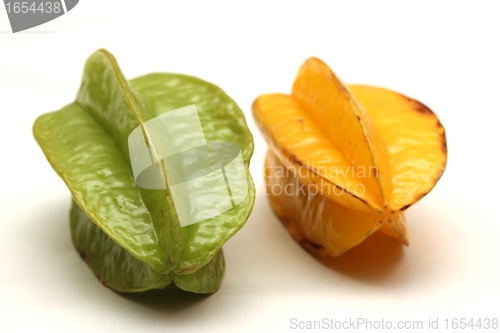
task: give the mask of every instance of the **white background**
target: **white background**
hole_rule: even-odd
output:
[[[500,3],[481,1],[387,1],[263,2],[117,1],[82,0],[71,12],[51,22],[22,33],[12,34],[4,8],[0,8],[0,172],[0,332],[50,330],[66,332],[127,331],[281,332],[290,330],[290,319],[305,320],[364,318],[371,320],[423,320],[426,326],[429,318],[439,318],[442,332],[445,318],[500,318],[499,204],[498,157],[499,148]],[[255,208],[245,227],[225,245],[227,271],[220,291],[209,297],[173,292],[161,295],[121,295],[103,287],[73,249],[68,226],[69,192],[50,167],[32,136],[32,124],[38,115],[60,108],[74,99],[86,57],[102,46],[115,54],[126,76],[131,78],[151,72],[178,72],[197,76],[221,86],[245,112],[256,146],[251,168],[258,192]],[[345,255],[322,264],[295,244],[270,210],[263,188],[262,166],[266,147],[250,115],[251,102],[261,93],[289,91],[298,68],[308,56],[319,56],[346,82],[385,86],[421,100],[437,113],[446,129],[449,153],[447,170],[433,191],[407,212],[411,244],[407,249],[384,237],[375,237]]]

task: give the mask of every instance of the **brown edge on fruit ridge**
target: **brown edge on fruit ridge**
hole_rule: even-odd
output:
[[[288,218],[284,216],[280,216],[273,210],[275,215],[288,232],[294,241],[310,254],[318,256],[326,257],[330,256],[326,251],[323,245],[317,243],[310,240],[306,237],[301,229],[297,227],[296,223],[292,221]]]
[[[441,135],[441,149],[446,156],[446,159],[445,164],[447,161],[447,153],[448,153],[446,136],[445,132],[445,128],[442,125],[438,119],[438,123],[437,126],[442,130]]]
[[[305,249],[309,252],[313,254],[319,255],[323,253],[324,251],[323,247],[321,244],[315,243],[305,238],[302,239],[297,242]]]
[[[83,261],[87,261],[84,259],[86,258],[86,254],[84,252],[77,248],[77,251],[80,257]]]
[[[437,122],[436,125],[441,132],[441,147],[440,147],[446,158],[441,174],[443,172],[447,162],[447,151],[448,153],[447,144],[445,130],[444,126],[441,123],[439,119],[435,113],[428,107],[424,104],[417,100],[396,92],[392,92],[403,99],[404,99],[412,104],[414,110],[419,113],[427,115],[431,115],[435,117]],[[439,180],[440,175],[436,180]]]
[[[399,209],[399,210],[403,212],[404,211],[409,208],[412,204],[408,204],[404,206]],[[395,213],[393,212],[392,212],[393,214]]]
[[[103,278],[101,278],[101,275],[96,272],[91,265],[89,260],[87,260],[87,254],[79,248],[75,246],[75,248],[80,257],[91,269],[95,276],[103,285],[104,286],[108,288],[113,289],[107,284]]]
[[[411,206],[419,201],[429,193],[435,186],[442,176],[447,165],[448,153],[446,136],[446,132],[444,127],[435,113],[428,107],[424,104],[417,100],[396,92],[392,92],[407,101],[411,102],[414,111],[425,115],[434,116],[436,120],[436,127],[441,131],[440,138],[441,143],[440,148],[443,153],[445,157],[444,162],[442,166],[436,174],[434,178],[433,184],[429,190],[416,196],[414,202],[410,204],[404,206],[399,209],[399,211],[405,211]]]
[[[402,94],[396,92],[392,92],[398,95],[402,98],[411,103],[412,106],[414,110],[422,114],[430,114],[434,115],[433,111],[431,109],[421,102],[417,100]]]
[[[415,111],[424,114],[432,115],[436,118],[437,122],[437,126],[441,131],[441,149],[443,153],[447,154],[447,145],[444,126],[442,125],[437,116],[431,109],[424,104],[417,100],[401,94],[397,93],[395,94],[397,94],[408,101],[410,101]]]

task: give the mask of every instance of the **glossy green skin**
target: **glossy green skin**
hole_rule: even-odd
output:
[[[248,168],[253,149],[253,139],[240,109],[220,88],[199,79],[183,75],[158,73],[144,76],[127,82],[112,55],[103,49],[90,56],[86,64],[81,87],[75,102],[58,111],[41,116],[34,122],[34,135],[51,165],[65,182],[72,193],[74,201],[71,211],[71,228],[73,241],[77,249],[99,279],[106,285],[118,291],[132,292],[163,288],[173,282],[181,289],[198,293],[213,293],[220,287],[224,271],[222,245],[244,225],[253,207],[255,196],[255,189]],[[128,136],[133,129],[155,116],[190,104],[196,104],[207,141],[223,141],[235,143],[240,147],[247,169],[248,197],[236,207],[214,218],[184,227],[180,226],[169,190],[154,190],[139,188],[134,182],[128,152]]]

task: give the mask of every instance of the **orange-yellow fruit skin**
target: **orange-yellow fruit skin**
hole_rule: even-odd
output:
[[[386,89],[361,85],[351,85],[350,88],[355,97],[364,107],[374,124],[389,152],[393,187],[392,193],[389,204],[392,211],[396,211],[410,206],[424,196],[432,189],[443,173],[447,162],[447,151],[445,131],[436,115],[426,106],[415,100]]]
[[[388,160],[388,152],[376,130],[372,120],[367,114],[363,107],[350,92],[348,87],[341,82],[326,64],[316,58],[309,58],[300,69],[293,86],[291,95],[318,126],[323,134],[342,154],[347,162],[364,169],[369,170],[371,166],[377,165],[377,177],[365,177],[363,180],[367,191],[375,197],[373,204],[380,210],[384,210],[387,205],[386,197],[392,192],[391,176]]]
[[[417,101],[386,89],[360,85],[345,86],[322,61],[312,57],[302,67],[294,84],[291,95],[277,94],[263,95],[256,99],[252,109],[255,120],[270,148],[266,158],[265,174],[267,191],[272,208],[296,241],[309,251],[319,255],[337,256],[355,246],[377,230],[408,244],[407,230],[403,212],[431,190],[444,172],[447,159],[445,130],[433,112]]]
[[[388,222],[387,217],[381,214],[372,214],[350,209],[335,202],[320,194],[316,194],[312,187],[306,186],[290,173],[281,173],[282,164],[275,154],[269,150],[266,157],[265,170],[266,189],[272,209],[295,240],[308,251],[318,255],[324,255],[337,256],[357,245]]]

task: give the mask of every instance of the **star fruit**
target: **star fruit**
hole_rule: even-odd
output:
[[[438,118],[428,107],[413,99],[387,89],[363,85],[344,85],[326,64],[317,58],[310,58],[301,67],[294,83],[291,94],[267,94],[259,96],[253,104],[253,117],[269,146],[265,164],[265,177],[267,193],[271,207],[296,242],[310,252],[322,256],[337,256],[356,246],[376,231],[392,236],[404,244],[409,242],[404,211],[429,193],[443,174],[447,160],[447,151],[445,131]]]
[[[196,293],[213,293],[219,289],[225,269],[222,245],[244,225],[253,207],[255,191],[248,168],[253,149],[253,138],[247,127],[243,114],[235,102],[215,85],[187,75],[161,73],[149,74],[127,82],[114,57],[106,50],[100,50],[89,57],[85,66],[82,83],[76,101],[57,111],[40,116],[34,124],[33,133],[48,161],[70,190],[73,200],[70,216],[71,236],[76,249],[100,281],[107,286],[120,292],[138,292],[153,289],[162,289],[173,283],[181,289]],[[161,189],[141,188],[135,183],[129,152],[129,134],[140,126],[146,141],[150,136],[149,127],[144,125],[147,121],[169,112],[195,103],[206,140],[232,143],[241,150],[244,171],[241,176],[247,190],[245,199],[236,206],[219,215],[194,224],[181,226],[173,201],[171,187],[166,180]],[[201,197],[209,201],[226,199],[208,187]],[[178,132],[178,141],[188,140],[193,133],[183,127]],[[152,153],[157,149],[153,141],[147,141]],[[160,170],[165,173],[165,164],[159,161]]]

